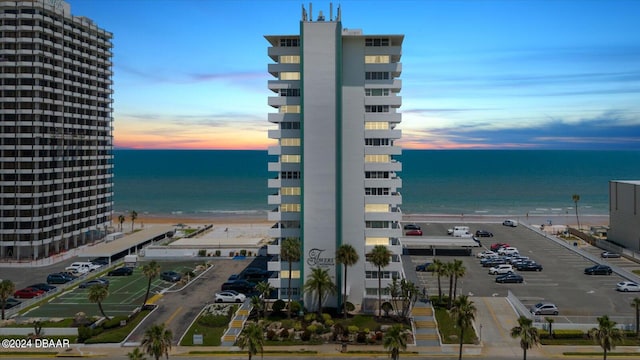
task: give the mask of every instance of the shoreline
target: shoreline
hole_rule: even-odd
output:
[[[500,223],[506,219],[511,219],[528,224],[563,225],[577,227],[577,220],[575,214],[522,214],[518,215],[510,214],[501,215],[472,213],[468,214],[448,214],[436,213],[412,214],[403,214],[402,222],[425,222]],[[137,226],[147,224],[169,224],[173,225],[186,224],[200,225],[207,224],[220,225],[243,224],[251,224],[272,225],[275,221],[269,221],[266,213],[247,214],[235,213],[226,213],[207,216],[179,215],[163,215],[139,214],[135,222]],[[581,227],[590,226],[609,226],[609,215],[595,214],[580,214],[579,218]],[[118,227],[119,223],[116,215],[113,216],[113,226]],[[126,214],[127,218],[123,224],[124,228],[132,223]]]

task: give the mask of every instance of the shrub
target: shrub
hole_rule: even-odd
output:
[[[247,250],[243,249],[240,250],[240,255],[245,256],[247,255]]]
[[[353,303],[347,301],[345,305],[346,309],[347,312],[351,312],[355,310],[355,307]]]
[[[106,330],[116,328],[120,326],[121,319],[122,320],[127,320],[127,316],[119,316],[109,319],[111,320],[106,321],[102,324],[102,328]]]
[[[281,329],[280,334],[281,339],[286,340],[289,338],[289,330],[285,327]]]
[[[333,326],[335,322],[334,321],[333,319],[329,319],[325,321],[325,325],[329,327]]]
[[[580,330],[555,330],[554,329],[553,334],[554,339],[583,339],[587,338],[587,334]],[[548,332],[541,332],[539,336],[543,339],[547,339],[550,337],[549,336]]]
[[[317,333],[318,329],[318,326],[314,324],[307,326],[306,330],[307,330],[312,333]]]
[[[311,333],[308,328],[304,330],[300,336],[302,341],[309,341],[311,338]]]
[[[349,325],[347,328],[348,332],[351,333],[356,333],[360,330],[359,329],[357,326],[353,325]]]
[[[207,253],[205,249],[200,249],[198,252],[198,256],[200,257],[204,257],[208,254]]]
[[[356,338],[356,342],[361,343],[365,343],[366,341],[366,334],[362,331],[360,332],[358,332]]]
[[[272,311],[276,313],[278,313],[284,310],[286,306],[286,302],[284,300],[280,299],[279,299],[275,301],[272,306]]]
[[[216,250],[215,252],[215,256],[217,257],[221,256],[221,252],[220,250]]]
[[[382,305],[382,309],[385,313],[385,316],[389,316],[389,314],[393,309],[393,307],[391,303],[389,302],[384,302]]]
[[[269,329],[266,334],[266,336],[267,340],[272,341],[273,341],[276,336],[276,332],[274,330],[270,329]]]
[[[234,257],[235,253],[234,251],[230,251],[229,253],[229,257]]]
[[[308,313],[304,315],[304,320],[307,322],[311,322],[315,320],[316,320],[316,314],[314,313]]]
[[[292,313],[296,314],[300,312],[301,309],[302,311],[302,305],[297,301],[292,301],[290,305],[291,311]]]
[[[322,315],[323,322],[325,322],[325,323],[330,320],[332,319],[330,314],[324,313]]]
[[[78,343],[83,343],[90,338],[99,334],[104,330],[100,327],[92,328],[84,326],[80,326],[78,329]]]

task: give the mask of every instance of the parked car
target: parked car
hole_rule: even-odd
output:
[[[421,230],[421,227],[415,224],[407,224],[403,226],[404,230]]]
[[[490,250],[496,252],[501,248],[504,247],[509,247],[510,245],[506,243],[502,243],[498,242],[499,243],[495,243],[490,246]]]
[[[507,260],[506,259],[502,257],[497,257],[499,258],[492,258],[482,259],[480,264],[484,267],[491,267],[503,264],[507,264]]]
[[[8,298],[5,302],[5,310],[11,309],[12,308],[21,304],[22,302],[13,298]]]
[[[507,274],[501,275],[496,277],[495,282],[498,283],[522,283],[524,279],[521,275],[513,273],[509,273]]]
[[[617,291],[626,292],[640,292],[640,285],[634,282],[628,281],[625,281],[617,283],[616,289]]]
[[[489,274],[493,275],[513,273],[513,269],[512,265],[508,264],[501,264],[490,268],[489,270]]]
[[[80,284],[78,288],[89,288],[95,285],[103,286],[104,287],[108,287],[109,285],[109,280],[108,280],[104,278],[96,278],[98,279],[93,279]]]
[[[486,250],[476,254],[476,257],[481,259],[489,257],[496,257],[499,255],[495,252],[490,250]]]
[[[518,223],[516,220],[508,219],[506,220],[504,220],[502,224],[505,226],[513,227],[517,227]]]
[[[531,313],[535,315],[558,315],[559,311],[555,304],[549,303],[539,303],[530,309]]]
[[[170,282],[176,282],[181,280],[181,275],[178,273],[174,271],[162,271],[160,275],[160,279]]]
[[[231,275],[230,275],[227,281],[232,281],[239,280],[240,278],[239,274],[233,274]]]
[[[405,232],[406,237],[407,236],[422,236],[423,234],[422,230],[409,230]]]
[[[101,267],[101,265],[97,265],[90,262],[75,262],[65,268],[65,270],[70,271],[74,271],[74,270],[80,273],[81,274],[87,273],[95,270]]]
[[[230,290],[234,290],[240,293],[247,294],[251,294],[254,290],[254,284],[245,280],[237,280],[235,281],[229,281],[222,284],[221,289],[223,291]]]
[[[602,258],[620,258],[621,256],[621,254],[613,252],[605,251],[606,252],[602,252],[601,255]]]
[[[519,252],[517,248],[508,246],[506,247],[502,247],[497,251],[499,255],[514,255],[519,254]]]
[[[95,265],[101,266],[108,265],[109,263],[109,258],[107,257],[99,257],[91,260],[89,261]]]
[[[44,283],[39,283],[28,286],[29,287],[34,288],[48,292],[56,289],[56,286],[54,286]]]
[[[41,295],[45,293],[45,291],[39,289],[28,287],[15,291],[13,295],[15,299],[16,298],[33,298]]]
[[[529,262],[524,262],[517,265],[516,264],[516,269],[519,271],[542,271],[543,267],[539,264],[534,262],[528,261]]]
[[[429,271],[433,271],[433,267],[431,266],[432,264],[428,262],[416,266],[416,271],[424,272]]]
[[[107,276],[128,276],[133,274],[133,269],[129,267],[122,267],[115,269],[108,272]]]
[[[475,232],[475,236],[478,237],[492,237],[494,236],[493,233],[490,232],[486,230],[478,230]]]
[[[215,302],[219,303],[226,302],[230,302],[241,303],[245,301],[247,297],[243,294],[233,290],[227,290],[215,294]]]
[[[46,279],[47,284],[65,284],[75,279],[69,275],[62,273],[52,273],[47,276],[47,281]]]
[[[610,266],[601,264],[598,264],[584,269],[584,274],[591,275],[610,275],[612,274],[612,270]]]

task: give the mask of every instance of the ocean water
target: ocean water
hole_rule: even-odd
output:
[[[403,164],[402,179],[403,213],[408,214],[466,214],[489,215],[570,214],[574,211],[573,194],[580,194],[579,209],[581,214],[605,215],[609,212],[608,185],[610,180],[640,180],[640,151],[519,151],[453,150],[447,151],[405,150],[399,159]],[[267,163],[270,158],[265,151],[187,150],[115,150],[114,211],[118,213],[134,210],[141,214],[193,217],[238,215],[265,216],[271,207],[267,205],[267,195],[274,190],[266,188],[268,176]]]

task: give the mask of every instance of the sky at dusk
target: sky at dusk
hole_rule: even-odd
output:
[[[340,4],[343,28],[361,28],[364,34],[404,34],[402,62],[402,140],[396,144],[415,149],[640,149],[640,0],[512,0],[490,1],[477,0],[375,1],[333,1],[334,13]],[[114,132],[116,148],[175,149],[265,149],[276,142],[267,138],[267,131],[276,127],[267,121],[267,114],[274,111],[266,102],[273,93],[267,89],[269,59],[264,35],[298,34],[302,1],[184,0],[67,0],[74,15],[87,17],[114,35]],[[328,18],[330,1],[313,1],[314,19],[321,9]]]

